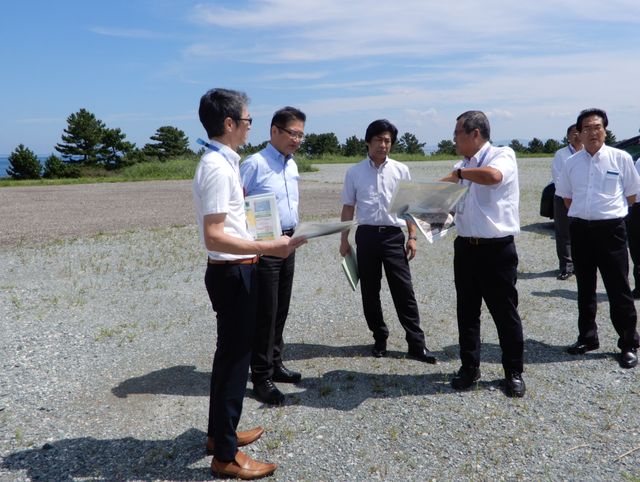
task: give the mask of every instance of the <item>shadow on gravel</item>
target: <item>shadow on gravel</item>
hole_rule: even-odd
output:
[[[577,301],[578,297],[577,288],[574,290],[562,289],[558,289],[547,291],[532,291],[530,294],[534,296],[550,298],[562,298]],[[608,296],[604,293],[596,293],[596,302],[600,303],[608,301]],[[577,307],[575,316],[577,320]]]
[[[209,468],[190,468],[189,466],[205,457],[203,442],[206,438],[206,434],[200,430],[190,429],[172,440],[139,440],[132,438],[109,440],[100,440],[88,437],[64,440],[45,444],[41,449],[33,449],[16,452],[5,457],[1,464],[2,468],[12,471],[25,470],[29,480],[68,481],[86,478],[105,481],[122,480],[174,480],[178,481],[197,480],[211,480]]]
[[[536,233],[548,235],[554,235],[554,225],[553,221],[549,222],[533,223],[525,226],[521,226],[521,231],[524,231]]]
[[[524,362],[526,371],[526,365],[569,362],[584,358],[581,356],[568,355],[565,350],[570,343],[566,345],[552,345],[529,338],[524,341]],[[481,363],[491,363],[500,366],[502,362],[502,351],[499,345],[494,343],[482,343],[481,350]],[[588,358],[595,359],[609,358],[613,355],[610,353],[589,353]],[[452,350],[457,352],[458,344],[442,348],[446,351]]]
[[[546,271],[537,273],[533,272],[528,273],[526,272],[518,272],[517,274],[518,280],[523,280],[541,278],[555,278],[559,272],[556,270],[550,270]]]
[[[206,372],[197,372],[195,366],[176,366],[155,371],[142,376],[131,378],[122,382],[111,390],[116,397],[125,398],[129,395],[136,394],[162,394],[188,396],[208,396],[210,392],[210,379],[211,375],[210,371]]]

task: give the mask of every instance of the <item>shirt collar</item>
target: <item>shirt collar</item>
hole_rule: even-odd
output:
[[[369,165],[375,169],[377,169],[381,168],[387,164],[389,159],[388,155],[383,162],[383,163],[380,164],[379,168],[377,168],[373,160],[368,156],[367,159],[369,161]]]
[[[219,148],[220,152],[227,160],[236,164],[240,162],[241,156],[227,145],[213,139],[210,139],[209,143]]]
[[[285,156],[279,151],[269,142],[265,148],[266,151],[271,158],[282,161],[284,163],[293,158],[293,155],[289,155]]]

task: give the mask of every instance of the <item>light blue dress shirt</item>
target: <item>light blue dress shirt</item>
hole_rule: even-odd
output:
[[[299,197],[298,182],[300,177],[297,166],[292,156],[285,157],[274,147],[269,143],[263,150],[250,156],[240,164],[241,179],[247,196],[262,194],[275,193],[282,230],[294,229],[299,223],[298,211]]]

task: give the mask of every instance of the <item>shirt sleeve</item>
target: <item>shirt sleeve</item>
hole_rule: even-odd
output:
[[[570,158],[565,163],[559,174],[558,181],[555,186],[555,193],[558,197],[573,199],[572,189],[568,172],[570,168],[571,164]]]
[[[352,177],[353,177],[353,168],[349,168],[345,175],[345,179],[342,192],[341,199],[343,205],[355,206],[356,202],[356,195],[355,188]]]
[[[231,188],[229,179],[224,170],[219,167],[215,167],[211,165],[207,165],[203,167],[201,179],[201,206],[203,215],[228,213],[229,209],[229,200],[231,196]]]
[[[499,153],[488,162],[487,167],[491,167],[499,171],[502,175],[503,181],[506,179],[511,179],[514,172],[517,168],[517,165],[514,151],[509,148],[501,148]],[[494,186],[498,186],[502,183],[499,183]]]
[[[623,185],[624,191],[624,196],[627,197],[637,195],[640,190],[640,176],[634,165],[633,160],[629,154],[625,153],[623,161],[624,171]]]
[[[555,154],[552,163],[552,179],[555,184],[557,184],[562,170],[563,164],[563,158],[562,154],[559,149]]]
[[[240,175],[242,184],[247,195],[251,195],[255,189],[258,171],[257,167],[257,163],[253,155],[244,160],[240,165]]]

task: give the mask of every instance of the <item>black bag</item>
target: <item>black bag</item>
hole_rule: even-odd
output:
[[[547,218],[554,219],[554,206],[555,186],[554,182],[550,183],[543,189],[541,198],[540,207],[540,215]]]

